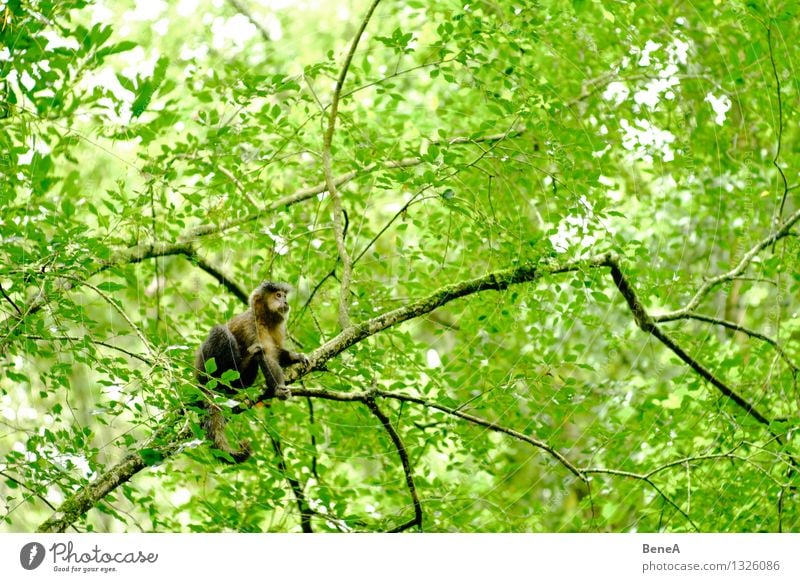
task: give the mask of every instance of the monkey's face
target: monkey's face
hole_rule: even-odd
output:
[[[278,290],[271,293],[268,297],[267,304],[269,311],[275,312],[284,316],[289,313],[290,308],[288,301],[288,293],[283,290]]]

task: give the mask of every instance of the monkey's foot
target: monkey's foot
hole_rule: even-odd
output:
[[[276,388],[275,395],[279,400],[287,400],[292,396],[290,388],[286,386],[280,386]]]

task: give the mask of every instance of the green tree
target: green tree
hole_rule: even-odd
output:
[[[231,0],[220,6],[198,0],[171,3],[8,0],[0,3],[0,292],[1,514],[6,531],[568,531],[789,531],[798,530],[798,288],[800,284],[797,185],[797,13],[792,2],[626,3],[591,1],[451,2],[354,0],[298,6]],[[266,278],[294,284],[289,332],[312,369],[289,369],[293,400],[267,403],[261,381],[230,407],[229,431],[252,442],[254,457],[238,467],[218,463],[200,428],[193,354],[211,327],[244,310],[248,292]]]

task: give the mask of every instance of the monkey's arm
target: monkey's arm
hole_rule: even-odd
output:
[[[280,363],[274,359],[274,356],[268,356],[259,344],[253,344],[248,348],[248,352],[252,354],[256,359],[265,379],[268,389],[269,394],[275,396],[281,400],[285,400],[291,397],[291,391],[285,384],[283,373]]]

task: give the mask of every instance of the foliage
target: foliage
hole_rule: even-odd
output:
[[[154,531],[793,531],[798,529],[799,288],[797,174],[797,13],[792,2],[622,3],[553,0],[509,2],[380,2],[370,19],[367,2],[114,2],[4,0],[0,2],[0,304],[1,510],[3,530]],[[290,370],[295,398],[253,407],[261,387],[243,396],[230,419],[230,432],[253,443],[253,458],[239,467],[219,463],[203,438],[192,354],[211,327],[246,308],[241,299],[264,278],[293,283],[290,335],[315,370]]]

